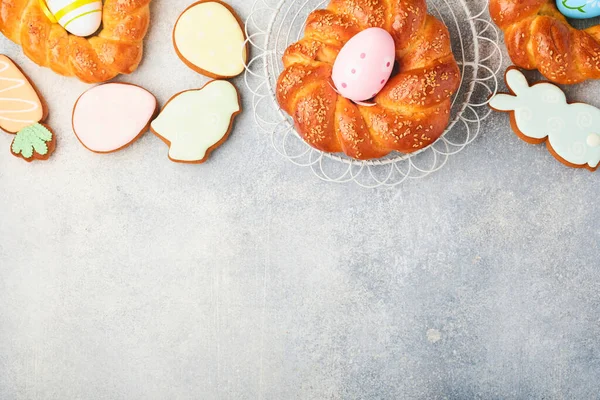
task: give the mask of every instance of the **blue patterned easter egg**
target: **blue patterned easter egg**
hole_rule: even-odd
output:
[[[600,16],[600,0],[557,0],[557,6],[561,13],[568,18],[581,19],[585,19]]]

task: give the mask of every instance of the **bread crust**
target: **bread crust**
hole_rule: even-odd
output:
[[[431,145],[443,134],[449,123],[452,98],[460,86],[460,70],[452,52],[449,31],[443,23],[427,13],[426,0],[331,0],[326,9],[313,11],[307,19],[304,38],[287,49],[283,57],[284,69],[277,82],[276,95],[280,107],[293,118],[297,132],[311,146],[321,151],[333,153],[342,152],[355,159],[368,160],[382,157],[392,152],[412,153]],[[379,27],[389,32],[395,41],[398,74],[392,77],[374,100],[375,105],[371,107],[349,101],[338,94],[331,83],[332,68],[339,51],[355,35],[370,27]]]
[[[556,6],[555,0],[490,0],[489,11],[493,20],[504,32],[504,37],[508,52],[514,64],[521,68],[529,70],[538,70],[545,78],[554,83],[563,84],[575,84],[590,79],[600,79],[600,25],[583,30],[579,30],[572,27]]]
[[[38,0],[0,0],[0,32],[14,42],[21,45],[25,54],[38,65],[50,68],[56,73],[66,76],[74,76],[86,83],[99,83],[107,81],[121,74],[129,74],[136,70],[143,56],[143,40],[150,24],[150,0],[105,0],[103,8],[103,28],[98,34],[87,38],[78,37],[70,34],[61,26],[50,21],[41,8]]]

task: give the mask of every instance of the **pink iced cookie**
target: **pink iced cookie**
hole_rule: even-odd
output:
[[[384,87],[391,75],[394,66],[395,56],[395,44],[391,35],[386,31],[380,28],[369,28],[354,36],[341,50],[335,61],[332,74],[333,81],[339,93],[343,96],[356,102],[361,102],[375,97]]]
[[[72,122],[75,134],[84,147],[93,152],[100,153],[108,153],[120,150],[134,142],[140,136],[147,131],[151,120],[156,113],[158,106],[156,98],[148,91],[138,86],[121,83],[110,83],[94,87],[81,95],[74,107]]]

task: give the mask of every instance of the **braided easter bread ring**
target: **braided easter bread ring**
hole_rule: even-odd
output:
[[[490,14],[495,23],[504,31],[506,45],[511,58],[514,64],[522,68],[532,70],[537,69],[550,81],[561,84],[574,84],[590,79],[600,79],[600,26],[595,26],[582,31],[572,27],[556,7],[555,0],[490,0]]]
[[[315,11],[308,16],[304,38],[287,49],[283,57],[284,69],[277,83],[277,99],[283,110],[293,117],[297,131],[309,145],[319,150],[332,153],[343,152],[354,159],[365,160],[380,158],[394,151],[411,153],[431,145],[443,134],[449,123],[452,98],[460,84],[460,71],[452,53],[449,32],[445,25],[427,13],[426,0],[332,0],[326,9]],[[391,34],[395,43],[398,74],[390,79],[379,94],[373,100],[374,106],[357,104],[339,95],[331,82],[333,64],[342,48],[353,36],[371,27],[382,28]]]
[[[67,76],[75,76],[86,83],[97,83],[107,81],[118,75],[131,73],[137,69],[143,54],[143,41],[149,25],[150,15],[149,6],[150,0],[104,0],[102,30],[95,36],[84,38],[71,35],[60,24],[52,23],[40,6],[39,0],[0,0],[0,32],[14,42],[21,45],[25,54],[38,65],[51,68],[56,73]]]

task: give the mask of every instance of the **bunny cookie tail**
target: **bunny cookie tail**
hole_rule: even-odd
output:
[[[16,134],[11,146],[11,153],[15,156],[23,159],[28,162],[36,160],[46,160],[51,156],[55,149],[56,145],[56,137],[50,128],[40,123],[36,123],[22,129]]]

